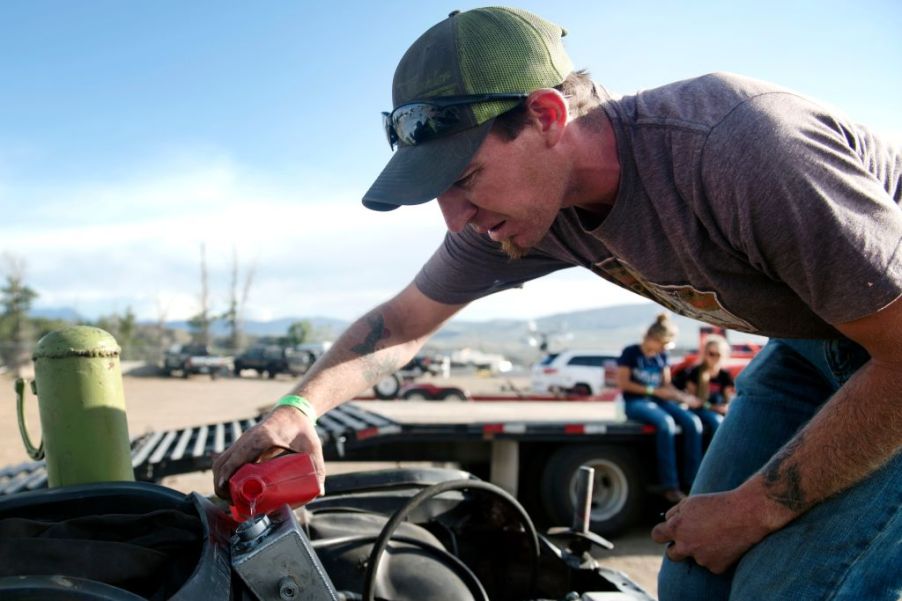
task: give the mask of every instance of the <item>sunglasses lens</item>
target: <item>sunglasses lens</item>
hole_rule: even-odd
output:
[[[391,124],[395,133],[397,141],[407,145],[414,145],[456,131],[464,121],[461,108],[457,106],[441,107],[424,103],[417,103],[399,107],[391,116]]]
[[[391,149],[393,150],[398,140],[398,138],[393,125],[391,114],[387,112],[382,112],[383,127],[386,137]]]

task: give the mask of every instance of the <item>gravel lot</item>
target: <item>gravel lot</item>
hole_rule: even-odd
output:
[[[123,380],[128,414],[129,432],[132,437],[144,432],[202,424],[214,421],[244,418],[269,405],[291,387],[293,380],[286,378],[270,380],[251,377],[211,379],[199,375],[189,379],[126,375]],[[605,557],[604,565],[624,572],[651,594],[656,596],[656,575],[660,561],[661,546],[651,542],[649,533],[652,523],[637,528],[614,540],[615,549]],[[0,376],[0,467],[28,460],[19,436],[15,412],[15,399],[12,380],[7,376]],[[448,384],[465,387],[472,393],[494,393],[511,386],[526,387],[527,381],[523,378],[488,378],[474,377],[452,377]],[[163,484],[184,492],[195,491],[205,495],[212,494],[212,479],[209,471],[168,477]],[[26,414],[33,438],[37,438],[38,413],[36,400],[32,396],[26,403]],[[332,463],[327,466],[330,473],[379,467],[385,464]]]

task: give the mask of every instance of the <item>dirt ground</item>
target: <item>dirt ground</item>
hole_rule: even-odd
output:
[[[251,377],[210,379],[203,376],[196,376],[189,379],[128,375],[123,378],[130,437],[141,433],[208,423],[215,421],[245,418],[256,413],[259,408],[267,406],[290,389],[294,381],[285,377],[272,380]],[[657,593],[656,575],[660,563],[661,547],[649,539],[650,523],[636,528],[613,540],[616,548],[605,556],[604,565],[624,572],[654,597]],[[28,460],[20,438],[16,416],[13,380],[7,376],[0,376],[0,468]],[[210,471],[168,477],[162,484],[183,492],[196,491],[205,495],[212,495],[212,479]],[[470,377],[452,379],[448,384],[466,387],[470,392],[491,393],[510,385],[525,386],[526,380]],[[37,401],[29,394],[26,403],[26,417],[33,439],[39,438]],[[385,464],[332,462],[326,466],[330,473],[385,467]]]

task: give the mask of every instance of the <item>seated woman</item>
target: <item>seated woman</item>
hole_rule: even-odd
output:
[[[726,339],[720,336],[713,335],[707,337],[703,347],[700,363],[680,373],[674,384],[689,393],[692,398],[686,401],[690,410],[698,416],[710,434],[709,441],[713,436],[727,411],[729,403],[735,393],[733,378],[721,365],[729,357],[730,346]]]
[[[688,395],[677,389],[671,384],[666,348],[675,338],[677,331],[667,315],[662,313],[648,329],[641,344],[626,347],[618,361],[618,383],[624,398],[626,416],[630,419],[655,426],[656,432],[656,450],[659,481],[663,496],[668,502],[675,503],[686,496],[680,489],[680,481],[677,470],[676,425],[682,429],[683,488],[687,491],[694,480],[702,455],[702,424],[698,417],[679,405],[691,399]]]

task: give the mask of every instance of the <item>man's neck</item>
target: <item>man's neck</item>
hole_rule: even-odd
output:
[[[588,213],[602,218],[608,214],[616,201],[620,180],[620,167],[613,127],[603,109],[600,107],[575,122],[572,182],[568,205],[577,207]]]

